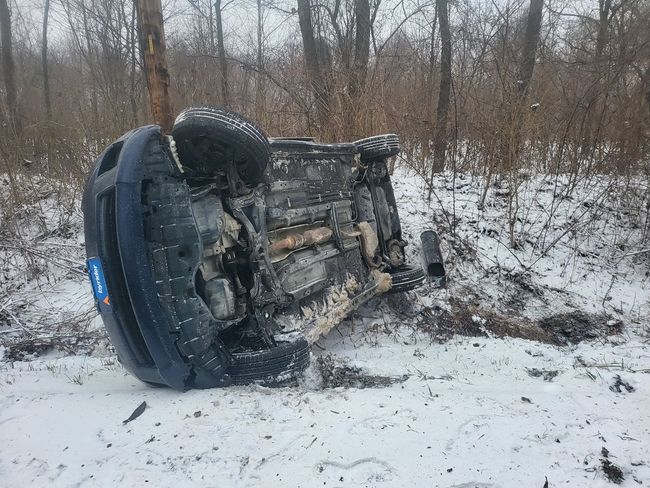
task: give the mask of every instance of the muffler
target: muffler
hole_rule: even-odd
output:
[[[442,255],[440,249],[440,241],[436,232],[432,230],[427,230],[421,233],[422,251],[425,269],[430,280],[440,287],[444,287],[446,284],[446,275]]]

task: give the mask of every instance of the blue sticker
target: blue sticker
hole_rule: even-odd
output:
[[[110,305],[110,300],[108,295],[108,291],[100,259],[95,257],[96,258],[89,258],[87,262],[90,278],[95,296],[98,300],[106,305]]]

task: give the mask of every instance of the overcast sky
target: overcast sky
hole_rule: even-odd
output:
[[[375,31],[378,38],[385,38],[398,27],[405,17],[419,8],[423,13],[412,18],[401,27],[412,33],[419,28],[424,28],[433,17],[433,0],[382,0],[381,14],[376,20]],[[257,15],[256,0],[223,1],[227,6],[223,12],[224,28],[227,47],[232,48],[255,45]],[[264,15],[265,44],[270,48],[275,44],[287,38],[299,36],[297,14],[284,13],[282,10],[289,12],[296,4],[295,0],[273,0],[273,4],[278,8],[265,8]],[[15,38],[28,39],[33,48],[37,49],[41,39],[43,0],[13,0]],[[165,27],[167,35],[170,40],[192,30],[191,16],[195,14],[188,0],[163,0],[163,6],[166,23]],[[54,52],[69,33],[69,27],[58,0],[51,0],[50,45]],[[573,0],[570,7],[566,1],[552,0],[546,4],[555,10],[577,11],[594,16],[599,0]],[[528,0],[494,0],[495,5],[518,4],[523,8],[527,7]],[[467,3],[486,4],[480,0],[455,0],[456,5]],[[205,4],[207,0],[197,0]],[[265,4],[272,3],[266,0]]]

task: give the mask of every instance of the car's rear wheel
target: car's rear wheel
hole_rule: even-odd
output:
[[[399,141],[399,137],[395,134],[386,134],[365,138],[354,142],[361,156],[362,161],[366,163],[382,160],[395,156],[399,153],[401,149]]]

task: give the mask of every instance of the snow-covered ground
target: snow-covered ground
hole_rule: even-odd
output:
[[[146,387],[124,372],[111,358],[70,357],[61,359],[45,359],[3,367],[0,424],[0,476],[6,486],[142,486],[146,483],[159,486],[285,486],[290,487],[345,486],[429,487],[434,486],[543,486],[546,476],[550,486],[607,486],[601,471],[602,448],[606,448],[612,461],[623,469],[626,486],[636,486],[634,479],[650,483],[650,425],[647,407],[650,400],[650,375],[640,369],[650,366],[650,349],[636,340],[617,344],[589,344],[567,351],[519,339],[498,340],[458,338],[441,345],[406,330],[370,333],[365,327],[343,328],[321,344],[331,353],[376,374],[409,375],[407,381],[384,388],[346,388],[320,389],[308,378],[299,387],[275,389],[244,387],[183,393]],[[609,390],[617,374],[636,391],[619,393]],[[149,406],[140,417],[126,425],[122,423],[143,400]],[[551,382],[528,374],[535,369],[558,372]]]
[[[182,393],[144,386],[124,371],[106,346],[99,322],[92,319],[89,286],[78,272],[83,266],[80,215],[68,216],[65,233],[57,232],[62,222],[45,195],[39,204],[48,217],[27,241],[0,248],[3,280],[0,286],[0,362],[0,486],[261,486],[476,487],[545,486],[609,486],[603,467],[608,462],[621,468],[624,487],[650,484],[650,373],[648,261],[640,242],[644,224],[624,199],[607,197],[607,182],[592,182],[559,199],[568,182],[531,178],[521,186],[522,211],[517,225],[518,249],[511,249],[505,218],[506,199],[498,185],[490,189],[484,210],[479,210],[480,183],[468,177],[439,176],[431,208],[425,203],[422,180],[402,170],[393,179],[406,232],[415,244],[421,230],[435,223],[444,234],[443,251],[448,261],[449,287],[441,291],[426,286],[407,296],[373,301],[315,346],[313,365],[297,386],[274,389],[252,386]],[[588,332],[563,319],[576,310],[591,313]],[[540,337],[568,344],[561,347],[511,336]],[[138,419],[122,424],[143,401],[148,405]],[[449,213],[455,209],[455,236],[448,231],[454,216],[442,214],[438,200]],[[334,366],[338,374],[324,379],[321,369]],[[592,331],[597,338],[572,345]],[[18,360],[31,348],[42,354]],[[84,340],[66,341],[76,334]]]

